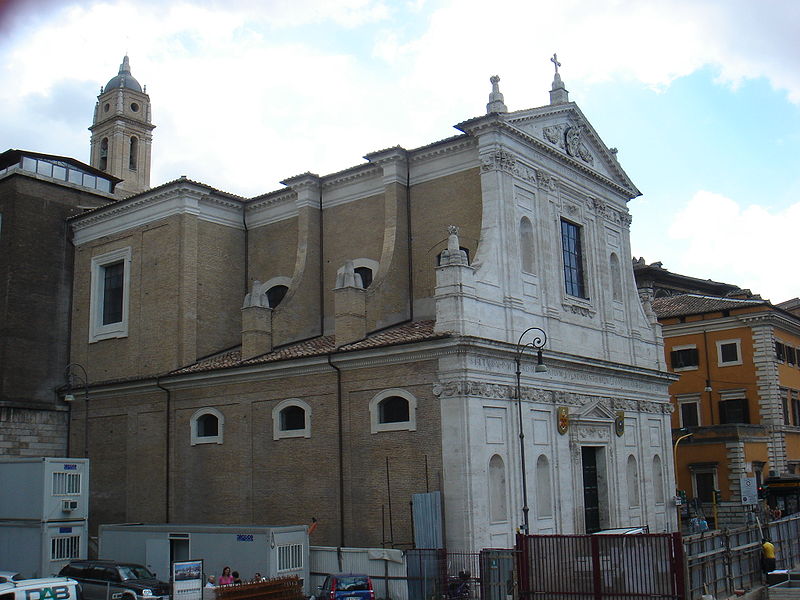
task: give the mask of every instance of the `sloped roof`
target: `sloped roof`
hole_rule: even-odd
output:
[[[334,335],[322,336],[282,346],[269,353],[246,360],[241,359],[241,348],[233,349],[201,360],[195,363],[169,373],[169,375],[178,375],[212,371],[222,369],[256,365],[295,359],[319,356],[335,352],[346,352],[398,345],[448,337],[447,333],[438,333],[434,331],[434,320],[407,323],[376,332],[364,339],[336,349]]]
[[[682,294],[673,296],[656,298],[652,304],[654,311],[659,318],[664,318],[723,311],[755,306],[764,306],[769,305],[768,301],[759,298],[745,299],[727,298],[694,294]]]

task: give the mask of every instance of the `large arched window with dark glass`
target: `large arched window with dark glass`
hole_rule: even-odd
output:
[[[107,170],[108,164],[108,138],[103,138],[100,145],[99,168],[104,171]]]
[[[284,285],[275,285],[267,290],[266,294],[269,307],[274,308],[278,306],[284,298],[288,290],[288,287]]]
[[[136,170],[138,163],[138,140],[135,136],[131,136],[130,141],[129,166],[129,170]]]

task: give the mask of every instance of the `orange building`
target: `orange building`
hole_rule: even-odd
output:
[[[677,489],[684,490],[689,501],[698,499],[702,511],[710,523],[715,491],[719,491],[717,507],[719,526],[742,524],[754,510],[755,490],[771,478],[778,478],[785,483],[800,473],[800,302],[795,300],[775,305],[735,286],[681,276],[662,269],[659,263],[647,266],[640,261],[635,270],[646,312],[652,310],[662,327],[668,369],[680,377],[669,388],[674,409],[672,417]],[[769,505],[785,514],[799,511],[797,495],[769,496]],[[800,490],[800,475],[793,487]]]

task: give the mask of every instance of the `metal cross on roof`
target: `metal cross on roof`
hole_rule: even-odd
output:
[[[554,63],[555,69],[555,73],[558,74],[558,67],[562,65],[561,64],[557,59],[557,55],[558,54],[554,53],[552,58],[549,60]]]

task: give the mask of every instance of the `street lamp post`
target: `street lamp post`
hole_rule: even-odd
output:
[[[693,433],[689,432],[677,438],[674,443],[673,452],[674,469],[676,489],[676,496],[678,496],[679,489],[678,486],[678,469],[677,454],[678,444],[683,440],[693,435]],[[681,508],[680,504],[677,508],[677,512],[678,530],[680,532],[682,527],[681,518]]]
[[[88,375],[86,370],[80,363],[69,363],[65,369],[65,377],[67,381],[68,393],[65,397],[65,400],[71,401],[75,399],[71,392],[72,388],[76,382],[83,387],[84,404],[84,447],[83,456],[88,458],[88,441],[89,437],[88,432],[89,384]],[[81,373],[75,372],[77,368]]]
[[[524,436],[524,429],[521,398],[521,358],[526,349],[531,348],[537,352],[537,363],[535,367],[535,372],[546,372],[547,368],[543,361],[542,350],[547,341],[546,331],[538,327],[531,327],[522,332],[518,340],[515,356],[516,374],[516,398],[518,407],[519,445],[522,481],[523,508],[523,522],[522,533],[526,535],[529,533],[529,510],[527,496],[527,485]],[[522,344],[523,338],[531,331],[536,332],[535,337],[529,342]]]

